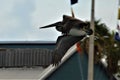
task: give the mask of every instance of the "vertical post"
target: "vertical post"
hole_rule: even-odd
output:
[[[118,0],[118,22],[120,19],[120,0]]]
[[[91,9],[91,21],[90,26],[93,31],[93,33],[90,37],[89,46],[89,55],[88,53],[89,57],[88,61],[89,59],[88,64],[88,80],[94,80],[94,10],[95,0],[92,0],[92,2],[91,6],[92,4]]]

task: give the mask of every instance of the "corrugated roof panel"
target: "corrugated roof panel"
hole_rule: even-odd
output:
[[[16,67],[29,66],[27,67],[34,66],[45,66],[50,64],[51,59],[52,55],[50,54],[52,54],[52,50],[51,49],[39,48],[6,48],[6,50],[4,51],[0,51],[0,67]]]

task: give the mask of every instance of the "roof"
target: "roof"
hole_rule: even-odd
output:
[[[60,66],[58,66],[60,67],[45,79],[46,80],[79,80],[77,79],[82,80],[87,80],[87,77],[88,73],[87,75],[88,67],[88,58],[86,54],[81,54],[81,55],[77,53],[76,53],[70,57],[67,61]],[[95,66],[94,64],[94,80],[109,80],[109,76],[106,71],[100,64],[96,64]]]

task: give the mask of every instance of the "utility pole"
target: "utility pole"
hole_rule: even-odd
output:
[[[88,80],[94,80],[94,10],[95,4],[95,0],[92,0],[91,9],[91,21],[90,26],[93,31],[93,33],[90,37],[89,46],[89,53],[88,56],[89,54],[88,65]]]

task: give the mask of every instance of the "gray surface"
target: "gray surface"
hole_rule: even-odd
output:
[[[5,48],[5,49],[0,51],[0,67],[15,67],[30,66],[45,66],[50,65],[51,62],[52,50],[45,48],[47,49],[43,48]]]
[[[0,68],[0,80],[38,80],[40,75],[40,74],[44,69],[40,67],[36,67],[32,68]]]

